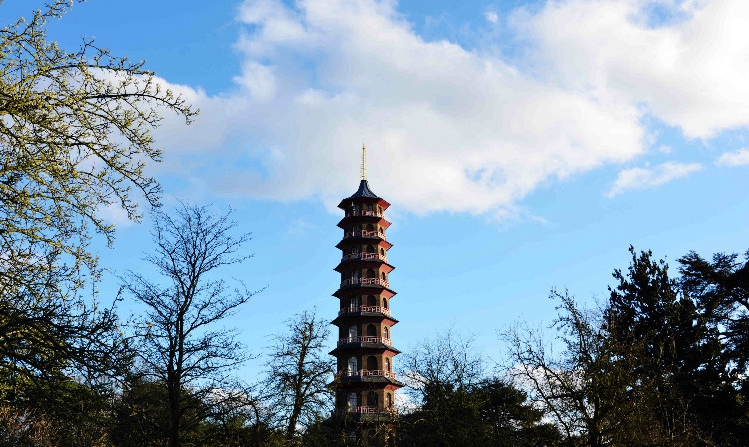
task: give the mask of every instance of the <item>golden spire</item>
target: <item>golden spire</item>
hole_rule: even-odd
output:
[[[366,148],[364,144],[362,146],[362,152],[361,173],[361,180],[367,180],[366,167]]]

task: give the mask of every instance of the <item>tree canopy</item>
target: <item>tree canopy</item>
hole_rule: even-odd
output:
[[[74,52],[62,48],[47,36],[48,21],[61,18],[73,4],[73,0],[52,0],[28,18],[0,24],[0,398],[32,421],[40,415],[30,415],[46,402],[45,415],[67,418],[66,429],[73,430],[91,422],[71,420],[73,416],[87,413],[80,407],[70,412],[71,404],[99,401],[88,392],[109,387],[104,384],[130,366],[128,348],[113,306],[101,306],[96,299],[96,283],[100,272],[96,255],[89,248],[90,239],[98,232],[111,244],[116,227],[104,217],[108,208],[121,210],[130,220],[140,219],[138,204],[159,205],[159,183],[145,172],[147,163],[161,161],[161,151],[155,144],[151,132],[160,122],[162,112],[177,113],[189,121],[198,113],[139,63],[115,55],[87,39]],[[64,429],[57,444],[73,442]],[[101,414],[100,410],[92,408],[90,415]]]
[[[158,205],[160,188],[157,180],[145,173],[146,162],[159,162],[163,153],[154,143],[151,131],[161,122],[163,111],[170,111],[184,116],[188,122],[198,113],[181,97],[165,87],[152,72],[145,70],[143,61],[134,62],[125,57],[117,57],[91,40],[84,40],[76,51],[67,51],[48,39],[46,29],[49,20],[61,18],[73,0],[54,0],[43,9],[35,11],[29,20],[19,19],[0,28],[0,204],[0,246],[2,252],[0,282],[25,285],[27,277],[49,266],[35,261],[43,257],[65,255],[71,258],[73,267],[85,266],[95,273],[96,259],[87,248],[92,230],[102,234],[111,242],[116,228],[101,215],[105,207],[118,207],[131,219],[139,219],[138,204],[141,197],[151,205]],[[77,268],[65,271],[68,286],[74,289],[81,287],[83,277]]]
[[[170,447],[178,447],[181,443],[181,433],[199,424],[201,417],[189,417],[194,414],[192,402],[198,401],[205,405],[210,401],[233,397],[234,392],[226,375],[227,371],[241,364],[248,356],[235,337],[235,331],[223,327],[219,324],[257,293],[248,291],[241,282],[234,290],[228,289],[225,280],[212,277],[218,269],[247,260],[253,255],[241,253],[243,246],[250,238],[249,232],[234,236],[232,230],[236,225],[229,220],[229,214],[214,216],[207,207],[182,205],[173,216],[155,210],[153,235],[155,250],[145,260],[155,267],[162,281],[155,281],[141,274],[131,273],[125,278],[124,289],[147,308],[135,326],[139,358],[145,375],[165,385],[169,412],[168,438]]]

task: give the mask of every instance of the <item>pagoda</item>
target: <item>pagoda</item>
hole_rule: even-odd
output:
[[[396,378],[393,368],[393,359],[400,351],[393,347],[391,329],[398,321],[392,316],[390,302],[396,294],[390,287],[389,275],[395,268],[388,262],[388,252],[392,245],[386,238],[386,231],[390,225],[383,215],[390,204],[370,190],[366,176],[366,149],[362,147],[361,180],[357,191],[337,205],[346,213],[338,225],[343,231],[343,237],[336,247],[342,251],[341,261],[335,269],[341,276],[340,288],[333,294],[340,302],[338,316],[332,322],[338,329],[338,346],[329,353],[337,358],[337,373],[335,383],[336,396],[334,418],[338,424],[343,425],[347,445],[393,445],[393,431],[396,412],[394,404],[394,392],[403,386]]]

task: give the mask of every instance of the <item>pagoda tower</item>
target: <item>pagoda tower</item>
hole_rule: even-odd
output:
[[[395,417],[394,392],[403,386],[396,378],[393,368],[393,359],[400,352],[392,346],[391,329],[398,321],[392,316],[390,302],[396,294],[390,287],[389,275],[395,268],[388,262],[388,252],[392,245],[386,238],[386,231],[390,224],[383,215],[390,204],[370,190],[366,176],[366,149],[362,147],[362,174],[358,190],[337,205],[346,213],[338,225],[343,231],[343,239],[335,246],[342,251],[342,258],[335,270],[341,274],[340,288],[332,295],[340,300],[338,316],[332,322],[338,329],[338,346],[329,353],[337,358],[336,393],[336,408],[334,419],[344,426],[348,444],[377,446],[394,443],[392,432]]]

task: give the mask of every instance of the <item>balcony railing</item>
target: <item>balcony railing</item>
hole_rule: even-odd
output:
[[[367,216],[382,217],[383,213],[378,211],[360,210],[353,211],[351,210],[347,210],[345,214],[346,217],[361,216]]]
[[[353,413],[366,414],[397,414],[397,410],[394,408],[388,408],[365,406],[358,406],[354,407],[349,407],[349,412]]]
[[[387,263],[388,261],[387,256],[377,253],[367,253],[364,252],[360,253],[353,253],[344,255],[342,259],[343,261],[350,260],[358,259],[365,260],[379,260]]]
[[[362,312],[367,313],[382,313],[388,316],[392,315],[391,314],[390,309],[380,306],[350,306],[340,310],[338,315],[341,316],[346,314]]]
[[[371,231],[364,230],[360,231],[353,231],[344,233],[344,239],[349,238],[355,237],[374,238],[380,238],[386,240],[385,234],[374,230]]]
[[[338,376],[347,377],[384,377],[396,380],[396,374],[392,372],[381,370],[370,370],[362,369],[354,371],[346,369],[340,372]]]
[[[389,289],[389,282],[385,280],[377,278],[353,278],[351,279],[346,279],[341,282],[341,287],[353,286],[358,285],[381,285]]]
[[[372,336],[357,336],[355,337],[351,337],[339,339],[338,346],[350,343],[383,343],[387,345],[391,345],[391,339],[387,338]]]

